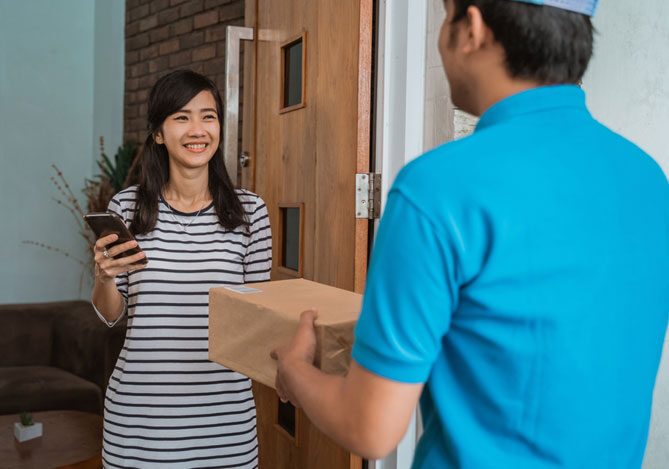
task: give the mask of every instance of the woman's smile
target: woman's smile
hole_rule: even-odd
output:
[[[209,144],[205,143],[190,143],[184,145],[185,148],[194,153],[200,153],[204,151],[205,151]]]

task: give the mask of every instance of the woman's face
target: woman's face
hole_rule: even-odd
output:
[[[171,163],[187,168],[193,169],[206,166],[218,148],[220,139],[220,129],[215,100],[210,91],[203,91],[198,94],[181,109],[175,113],[167,117],[163,123],[160,130],[156,132],[155,139],[156,143],[165,145],[167,149]]]

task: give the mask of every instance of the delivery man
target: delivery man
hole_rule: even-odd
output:
[[[652,395],[669,314],[669,184],[657,164],[642,150],[591,118],[579,83],[591,58],[595,0],[446,0],[447,17],[440,32],[439,47],[455,106],[481,117],[473,135],[442,146],[409,163],[398,176],[390,192],[374,247],[348,377],[327,376],[312,366],[315,339],[313,329],[314,312],[305,312],[293,342],[272,352],[278,363],[277,385],[280,396],[303,408],[313,423],[346,448],[367,458],[383,458],[402,438],[419,397],[424,427],[416,452],[413,468],[531,469],[556,468],[624,469],[641,467],[648,432]]]

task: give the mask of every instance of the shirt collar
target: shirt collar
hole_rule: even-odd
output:
[[[524,91],[501,100],[489,108],[481,117],[476,127],[476,131],[498,124],[520,115],[562,108],[576,108],[587,112],[585,101],[585,94],[582,89],[574,85],[558,85],[539,87]]]

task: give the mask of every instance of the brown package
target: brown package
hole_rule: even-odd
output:
[[[316,326],[317,345],[315,365],[328,374],[345,375],[348,371],[354,335],[353,330],[361,309],[362,295],[302,279],[294,279],[225,287],[211,288],[209,295],[209,359],[225,366],[267,386],[275,388],[276,364],[269,354],[274,347],[286,344],[292,339],[297,329],[301,312],[314,307],[319,311]],[[240,292],[248,289],[257,290],[246,293]]]

